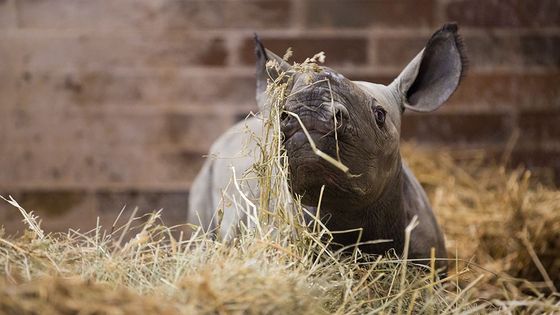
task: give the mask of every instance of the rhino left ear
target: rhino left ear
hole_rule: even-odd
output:
[[[461,38],[458,34],[458,26],[454,23],[449,23],[444,25],[441,29],[434,33],[424,48],[405,68],[392,84],[396,87],[403,98],[403,110],[407,108],[414,111],[423,112],[428,112],[436,110],[451,96],[458,86],[461,78],[466,70],[466,58]]]
[[[267,68],[266,65],[269,60],[275,60],[279,64],[280,72],[289,70],[290,65],[280,57],[269,50],[264,48],[264,46],[257,35],[255,33],[255,43],[256,65],[256,98],[258,107],[261,112],[267,112],[266,103],[266,92],[268,81],[269,79],[274,80],[278,77],[279,73],[275,69]]]

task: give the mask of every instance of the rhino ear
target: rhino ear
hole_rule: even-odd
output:
[[[256,70],[256,98],[258,107],[261,112],[267,112],[266,103],[266,92],[268,80],[275,80],[279,74],[275,69],[267,68],[266,65],[269,60],[275,60],[279,64],[281,72],[289,70],[290,65],[280,57],[273,53],[269,50],[264,48],[264,46],[257,35],[255,35]]]
[[[403,99],[403,110],[407,108],[414,111],[423,112],[428,112],[436,110],[451,96],[458,86],[461,78],[466,70],[466,58],[462,41],[457,32],[459,27],[454,23],[449,23],[444,25],[441,29],[434,33],[424,48],[405,68],[392,84],[396,86]]]

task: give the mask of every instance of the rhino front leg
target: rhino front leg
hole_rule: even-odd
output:
[[[189,207],[187,219],[188,223],[194,224],[202,226],[204,230],[215,230],[217,218],[214,218],[214,213],[217,208],[213,201],[213,196],[212,192],[213,188],[213,170],[215,161],[211,159],[207,159],[198,175],[193,182],[189,194]]]

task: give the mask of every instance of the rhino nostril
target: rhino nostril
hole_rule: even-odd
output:
[[[348,119],[349,116],[348,111],[344,105],[334,103],[336,104],[332,105],[334,106],[334,113],[337,123],[341,123],[343,120]]]
[[[341,110],[338,110],[337,108],[335,115],[335,119],[336,117],[337,124],[341,124],[343,118],[343,114],[342,114]]]
[[[287,121],[289,119],[289,115],[286,111],[282,111],[280,115],[280,121],[283,122]]]

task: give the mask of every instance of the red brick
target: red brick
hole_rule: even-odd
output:
[[[294,54],[290,60],[301,62],[306,59],[321,51],[325,52],[326,56],[326,65],[362,65],[368,62],[367,57],[368,41],[364,38],[360,37],[344,38],[331,37],[323,38],[298,36],[297,37],[270,38],[266,37],[261,38],[265,47],[282,57],[286,51],[290,46],[293,50]],[[252,39],[246,39],[242,45],[240,54],[244,64],[252,65],[255,63],[254,42]]]
[[[20,25],[25,28],[85,28],[113,30],[132,29],[140,29],[157,31],[176,28],[187,29],[232,28],[284,28],[290,25],[290,2],[286,0],[235,0],[229,1],[207,0],[143,0],[131,2],[125,1],[102,0],[98,1],[78,0],[66,3],[54,0],[40,0],[38,1],[17,1]]]
[[[554,173],[554,178],[553,180],[558,187],[560,187],[560,150],[555,149],[537,148],[516,148],[512,153],[510,157],[510,167],[522,166],[533,171],[541,169],[552,169]]]
[[[226,12],[225,17],[225,23],[224,27],[231,28],[244,28],[254,30],[269,28],[279,28],[284,29],[288,28],[292,25],[291,14],[291,2],[286,0],[239,0],[237,1],[220,1],[220,3],[224,3]],[[200,0],[204,2],[207,0]]]
[[[180,183],[184,186],[190,185],[201,168],[207,157],[205,157],[208,153],[209,147],[202,151],[194,151],[186,146],[183,148],[177,148],[172,150],[161,152],[160,155],[161,163],[165,164],[167,169],[165,176],[168,181],[176,183]],[[209,140],[207,136],[205,140]]]
[[[70,109],[54,107],[50,109],[34,108],[21,108],[4,111],[5,116],[0,117],[0,122],[6,126],[9,144],[15,144],[55,146],[63,144],[70,145],[95,145],[100,149],[105,145],[109,147],[127,145],[155,145],[162,142],[162,136],[166,127],[164,117],[165,113],[157,111],[142,111],[126,112],[104,111],[78,108]]]
[[[15,44],[19,36],[16,32],[7,31],[1,33],[0,38],[0,79],[5,80],[10,77],[16,75],[16,72],[19,71],[22,65],[22,57],[19,49]]]
[[[7,126],[7,134],[10,144],[23,144],[32,146],[80,145],[84,144],[96,147],[101,150],[106,146],[109,150],[115,146],[132,145],[150,146],[165,142],[166,128],[165,112],[155,111],[141,111],[127,112],[105,111],[86,109],[66,109],[62,108],[42,109],[38,108],[32,109],[19,108],[4,111],[5,116],[1,117],[0,121]],[[207,121],[202,114],[199,120]]]
[[[54,106],[50,108],[31,107],[31,108],[22,107],[14,109],[5,110],[0,118],[0,123],[6,125],[6,134],[9,140],[7,144],[24,144],[30,146],[55,146],[63,144],[80,145],[91,145],[94,140],[112,145],[135,144],[152,145],[161,140],[156,138],[156,131],[163,129],[163,121],[158,113],[144,113],[134,112],[125,114],[121,113],[94,111],[90,109],[69,109]],[[138,125],[142,126],[141,130]]]
[[[165,1],[158,13],[159,17],[159,23],[165,25],[164,29],[246,29],[255,30],[275,28],[289,28],[291,24],[291,2],[287,0],[231,0],[227,1],[217,0],[174,0],[176,1]]]
[[[141,115],[125,114],[110,114],[102,115],[97,123],[91,129],[92,137],[89,141],[90,148],[95,148],[97,153],[93,157],[92,167],[94,175],[92,179],[99,183],[108,182],[134,184],[139,183],[146,184],[154,181],[160,183],[188,183],[193,179],[203,160],[202,156],[207,153],[211,145],[233,122],[233,116],[227,115],[194,113],[190,114],[154,112]]]
[[[93,173],[91,181],[100,185],[116,184],[125,185],[130,187],[147,185],[155,183],[162,184],[169,184],[170,182],[167,176],[167,165],[163,164],[159,156],[160,149],[137,146],[122,146],[110,153],[104,150],[93,157],[93,162],[91,168]],[[183,183],[188,181],[184,178]]]
[[[166,191],[150,190],[146,191],[129,189],[124,191],[106,190],[102,190],[95,193],[97,205],[100,210],[103,217],[110,217],[114,220],[123,207],[126,206],[125,210],[122,215],[123,221],[127,220],[132,213],[135,207],[139,207],[136,216],[139,217],[163,209],[161,215],[161,219],[163,223],[169,226],[180,224],[184,224],[186,220],[188,207],[188,190]],[[107,224],[103,225],[107,228]]]
[[[231,115],[211,114],[190,114],[168,113],[155,110],[130,112],[78,110],[18,110],[2,111],[0,122],[2,127],[1,144],[6,150],[0,162],[0,168],[5,169],[0,174],[0,183],[10,183],[14,185],[30,183],[50,184],[61,183],[80,186],[90,184],[124,183],[128,185],[147,184],[154,182],[168,184],[177,182],[185,184],[192,180],[202,161],[202,155],[206,153],[213,141],[234,122]]]
[[[405,38],[383,37],[375,39],[376,54],[377,58],[375,61],[375,65],[388,66],[392,66],[402,70],[424,47],[430,36],[425,37],[407,37]]]
[[[8,139],[8,143],[2,143],[3,148],[2,159],[0,159],[0,165],[3,170],[0,174],[0,184],[17,186],[20,185],[64,184],[77,185],[77,186],[91,184],[93,175],[91,164],[95,149],[90,147],[85,143],[72,143],[72,145],[62,145],[42,144],[38,145],[26,143],[11,143]]]
[[[39,190],[33,191],[26,191],[13,195],[14,199],[25,209],[29,211],[33,211],[38,215],[45,219],[60,217],[68,213],[78,205],[84,202],[87,198],[87,192],[82,190],[63,191]],[[16,216],[20,215],[15,210]]]
[[[401,135],[404,140],[412,140],[426,143],[460,145],[485,144],[497,144],[504,143],[509,137],[512,130],[512,117],[501,113],[453,113],[411,114],[409,111],[404,113],[401,129]]]
[[[530,109],[523,110],[518,113],[518,124],[520,131],[521,141],[534,144],[547,142],[552,143],[558,142],[560,138],[560,108],[555,108],[538,110],[528,110]]]
[[[94,155],[92,159],[92,170],[93,174],[90,180],[99,186],[109,186],[115,184],[125,187],[138,187],[158,185],[188,187],[193,180],[204,161],[204,156],[208,151],[193,151],[189,148],[156,148],[133,146],[124,146],[113,152],[104,152]],[[203,141],[208,141],[211,139],[206,137]]]
[[[122,226],[128,219],[134,209],[138,206],[137,217],[163,209],[161,213],[161,221],[169,226],[185,223],[188,206],[188,189],[165,190],[151,189],[136,189],[130,188],[125,190],[115,190],[103,189],[93,193],[78,189],[29,189],[10,192],[14,199],[28,211],[33,211],[42,221],[41,227],[48,232],[66,232],[69,228],[88,231],[96,227],[98,216],[101,225],[105,230],[109,231],[122,208],[126,206],[117,227]],[[22,222],[22,218],[19,212],[6,203],[0,203],[0,221],[8,234],[20,233],[27,228]],[[6,195],[3,191],[1,195]]]
[[[87,231],[95,227],[97,214],[94,210],[94,198],[89,192],[79,189],[29,189],[31,190],[13,191],[9,192],[20,205],[28,211],[33,211],[41,220],[41,227],[46,231],[68,231],[68,228],[78,229],[82,231]],[[0,221],[8,234],[22,233],[28,227],[22,222],[23,218],[19,212],[11,206],[4,202],[0,203]],[[0,192],[4,196],[6,196],[5,192]]]
[[[362,0],[348,0],[344,1],[332,0],[307,0],[306,5],[306,19],[307,25],[317,28],[356,28],[389,26],[394,27],[421,27],[434,26],[435,19],[434,10],[434,1],[430,0],[380,0],[376,1]]]
[[[222,66],[226,64],[227,53],[223,39],[215,36],[196,36],[175,32],[168,32],[163,35],[152,36],[144,33],[132,33],[122,34],[98,35],[85,32],[80,34],[56,35],[31,34],[15,38],[11,37],[1,39],[8,49],[18,52],[20,62],[25,69],[48,71],[64,68],[101,68],[147,66],[160,67],[181,67],[194,65],[211,66]]]
[[[0,183],[10,183],[14,185],[32,183],[88,183],[92,176],[91,167],[91,159],[96,149],[91,146],[91,135],[93,130],[88,128],[87,121],[68,112],[54,109],[47,110],[18,108],[3,110],[0,122],[5,128],[1,144],[4,149],[0,162],[0,167],[4,169],[0,174]]]
[[[15,0],[0,0],[0,29],[8,29],[17,27],[17,16],[15,8]]]
[[[195,149],[199,152],[206,152],[209,148],[211,143],[215,140],[233,124],[233,117],[218,115],[190,114],[170,113],[165,115],[165,134],[162,138],[168,139],[175,147],[184,148]]]
[[[83,139],[68,136],[68,142],[75,141],[85,141],[101,153],[111,154],[126,153],[126,149],[139,148],[139,149],[161,151],[168,148],[181,149],[187,148],[193,151],[206,152],[214,140],[233,124],[233,114],[223,113],[179,113],[152,109],[148,110],[144,109],[133,111],[79,111],[65,119],[66,123],[70,128],[66,128],[68,132],[77,128],[72,128],[75,124],[88,131],[87,138]],[[49,131],[52,135],[55,132]]]
[[[505,66],[519,66],[524,64],[523,57],[520,45],[520,37],[516,36],[501,36],[487,33],[483,36],[465,36],[464,40],[467,50],[469,65],[469,70],[475,70],[480,67]]]
[[[81,143],[68,143],[55,145],[2,144],[5,149],[0,164],[4,171],[0,173],[0,181],[4,187],[15,186],[54,186],[62,184],[67,186],[78,187],[99,186],[117,184],[124,185],[129,187],[151,185],[155,183],[162,185],[172,185],[176,184],[189,185],[202,161],[203,152],[189,156],[181,152],[178,147],[172,150],[161,147],[134,145],[127,145],[113,146],[111,151],[106,146],[100,147],[92,141]]]
[[[177,29],[203,29],[222,28],[226,26],[226,14],[228,13],[223,2],[210,0],[211,1],[178,1],[168,1],[164,2],[158,14],[161,17],[158,19],[166,19],[163,23],[164,28]]]
[[[479,68],[495,66],[517,68],[525,66],[533,66],[560,67],[560,36],[528,35],[499,35],[488,33],[484,35],[465,36],[464,40],[470,69],[475,70]],[[381,37],[375,39],[376,54],[377,58],[375,64],[386,66],[404,67],[425,45],[429,37]]]
[[[534,65],[550,67],[560,68],[560,36],[523,36],[521,39],[521,49],[525,65]]]
[[[29,72],[29,80],[20,79],[18,91],[18,102],[24,106],[50,107],[54,105],[61,106],[88,106],[104,104],[117,105],[148,105],[155,106],[159,105],[180,104],[187,106],[191,104],[229,104],[238,105],[255,103],[255,80],[253,76],[233,75],[226,73],[213,73],[198,75],[183,72],[173,69],[158,72],[147,69],[139,70],[120,70],[108,71],[85,70],[81,71],[77,70],[40,72]]]
[[[458,89],[449,101],[450,104],[469,106],[469,105],[484,106],[490,109],[497,106],[507,106],[516,108],[531,107],[546,107],[550,106],[557,107],[560,102],[560,90],[557,88],[560,81],[560,72],[556,73],[526,74],[506,74],[492,73],[486,74],[468,73],[461,83]]]
[[[471,27],[479,27],[483,28],[502,27],[554,27],[560,25],[560,1],[556,0],[543,0],[537,1],[515,0],[460,0],[447,2],[448,3],[446,11],[448,20],[458,21],[460,25]]]
[[[44,29],[49,28],[101,28],[114,29],[131,28],[153,20],[149,18],[161,5],[160,1],[139,1],[134,5],[127,1],[114,1],[106,0],[96,1],[80,0],[68,2],[64,2],[53,0],[39,0],[37,1],[17,1],[17,5],[20,25],[24,28],[40,28]]]
[[[465,41],[468,53],[469,64],[472,69],[479,67],[489,67],[493,66],[508,67],[539,66],[553,67],[557,68],[560,67],[560,36],[554,36],[526,35],[522,36],[512,35],[505,36],[493,35],[489,33],[487,36],[466,36]]]
[[[17,106],[17,101],[20,96],[19,95],[17,85],[16,72],[11,73],[6,73],[0,74],[0,109],[4,109],[13,108]]]

